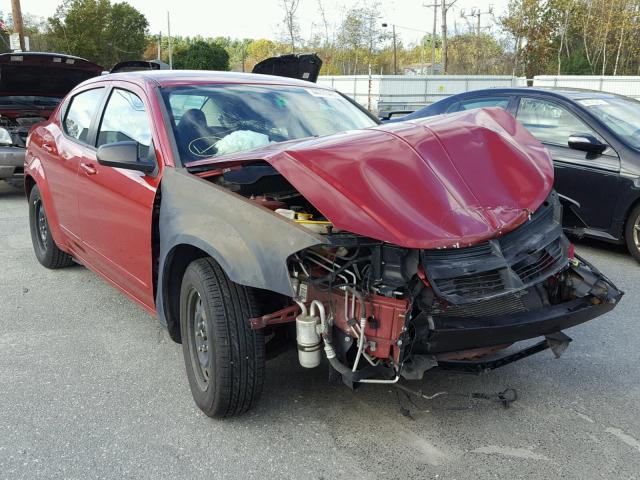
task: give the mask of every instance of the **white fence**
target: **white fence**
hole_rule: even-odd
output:
[[[386,75],[354,75],[349,76],[319,76],[317,84],[332,87],[350,97],[373,112],[383,112],[393,110],[413,110],[434,102],[444,97],[468,91],[489,88],[526,86],[526,79],[510,76],[474,76],[450,75],[446,76]]]
[[[566,87],[596,90],[614,93],[640,99],[640,76],[576,76],[572,75],[550,76],[534,76],[533,83],[533,87]]]

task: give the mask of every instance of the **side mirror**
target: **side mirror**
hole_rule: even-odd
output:
[[[139,157],[138,150],[138,143],[134,141],[121,141],[100,146],[97,151],[97,162],[101,165],[125,169],[139,171],[149,174],[153,172],[156,168],[156,163]]]
[[[580,133],[581,134],[573,134],[569,137],[568,141],[568,145],[570,149],[578,150],[590,153],[599,154],[603,153],[607,147],[607,145],[601,142],[591,134],[585,133],[584,134]]]

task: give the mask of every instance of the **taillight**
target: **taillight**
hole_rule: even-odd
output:
[[[571,261],[572,260],[575,258],[575,247],[573,243],[569,243],[568,250],[568,257]]]

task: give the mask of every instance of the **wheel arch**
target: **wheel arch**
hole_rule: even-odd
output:
[[[179,323],[175,287],[180,284],[187,265],[193,260],[206,255],[215,260],[231,281],[236,284],[291,296],[292,291],[286,259],[300,250],[325,242],[320,236],[292,223],[283,217],[247,199],[180,169],[171,168],[165,170],[161,184],[161,197],[158,228],[159,236],[158,284],[156,296],[156,308],[161,322],[167,327],[173,340],[180,342]]]
[[[629,203],[629,205],[626,210],[623,219],[623,225],[622,223],[623,235],[626,228],[626,225],[633,210],[640,205],[640,193],[634,200]]]
[[[46,211],[50,231],[55,242],[59,247],[64,245],[64,234],[60,227],[54,201],[52,197],[51,192],[48,187],[47,178],[41,163],[38,159],[34,159],[29,167],[25,169],[24,178],[24,189],[27,200],[27,202],[35,186],[39,188],[41,197]]]
[[[36,184],[36,182],[32,175],[28,174],[25,173],[24,178],[24,192],[26,196],[27,200],[30,196],[31,192],[33,188]]]
[[[167,328],[171,338],[177,343],[181,343],[181,337],[179,313],[179,308],[180,292],[183,276],[188,266],[194,261],[200,258],[211,256],[208,252],[192,244],[186,243],[180,243],[172,248],[167,254],[161,268],[157,295],[158,313],[162,322]]]

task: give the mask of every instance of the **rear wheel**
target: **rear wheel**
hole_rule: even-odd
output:
[[[640,205],[637,205],[632,211],[628,218],[625,230],[625,238],[628,249],[633,257],[640,262]]]
[[[29,211],[30,231],[35,254],[38,260],[45,268],[56,269],[70,266],[73,262],[72,257],[58,248],[51,234],[45,209],[38,186],[34,186],[29,196]]]
[[[184,274],[180,298],[180,317],[183,353],[190,387],[196,404],[207,416],[222,418],[244,413],[253,406],[261,394],[264,375],[265,351],[264,336],[262,331],[250,329],[249,319],[259,315],[258,304],[252,289],[233,283],[215,261],[209,258],[202,258],[191,263]]]

